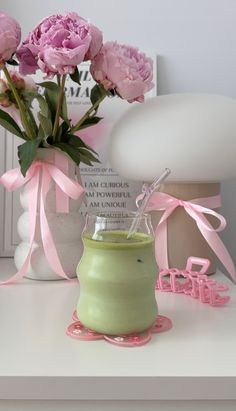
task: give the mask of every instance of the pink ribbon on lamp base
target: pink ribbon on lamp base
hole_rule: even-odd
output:
[[[210,208],[219,208],[221,205],[221,200],[220,195],[210,197],[198,198],[187,201],[178,199],[168,194],[160,192],[155,192],[152,195],[146,208],[146,212],[153,211],[164,211],[155,231],[155,249],[156,259],[160,269],[169,268],[167,241],[167,220],[177,207],[183,207],[190,217],[194,219],[197,225],[199,230],[207,242],[233,279],[236,283],[236,270],[230,255],[223,242],[220,238],[217,233],[223,230],[226,226],[226,219],[220,214]],[[219,221],[219,225],[215,230],[207,219],[204,214],[213,216]],[[140,194],[137,198],[136,202],[138,207],[138,202],[142,199],[144,194]]]

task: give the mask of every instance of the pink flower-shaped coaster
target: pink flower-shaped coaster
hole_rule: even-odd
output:
[[[72,318],[75,322],[69,325],[67,329],[67,335],[75,339],[82,340],[101,340],[103,339],[110,343],[120,346],[127,347],[132,347],[144,345],[150,341],[153,333],[158,333],[162,332],[167,331],[172,328],[172,323],[170,319],[164,316],[159,315],[153,325],[150,329],[143,332],[126,335],[121,335],[117,336],[111,335],[104,335],[96,332],[85,327],[79,320],[76,311],[73,314]]]

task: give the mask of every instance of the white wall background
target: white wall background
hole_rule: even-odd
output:
[[[115,40],[129,44],[135,45],[144,50],[150,50],[158,53],[158,86],[160,94],[179,92],[210,92],[228,95],[236,98],[236,0],[95,0],[0,0],[0,10],[8,13],[15,17],[21,24],[23,29],[23,38],[33,27],[38,21],[46,15],[67,11],[75,11],[83,17],[90,18],[92,22],[103,30],[105,40]],[[222,185],[223,211],[229,223],[223,237],[236,262],[236,219],[235,215],[236,203],[236,181],[226,182]],[[222,152],[222,162],[225,160]]]

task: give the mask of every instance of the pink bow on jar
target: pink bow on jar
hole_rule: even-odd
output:
[[[37,205],[39,205],[39,214],[42,242],[46,258],[51,268],[59,277],[70,280],[64,271],[60,261],[58,255],[50,229],[45,210],[45,202],[51,181],[54,181],[56,186],[56,211],[69,213],[69,205],[68,198],[77,199],[81,196],[84,191],[83,187],[76,181],[69,178],[62,170],[66,171],[68,164],[68,159],[56,152],[56,156],[60,156],[60,170],[56,165],[43,161],[34,161],[28,171],[25,178],[21,173],[20,168],[16,168],[8,171],[0,178],[0,183],[2,183],[8,191],[12,191],[27,184],[26,188],[29,196],[29,210],[30,232],[30,246],[28,254],[20,270],[9,279],[0,283],[0,285],[14,283],[25,275],[29,267],[33,250],[36,226],[37,214]]]

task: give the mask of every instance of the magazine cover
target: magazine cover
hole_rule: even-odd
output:
[[[107,150],[109,137],[113,126],[119,119],[125,111],[129,109],[131,105],[140,103],[130,103],[117,97],[111,97],[104,100],[99,107],[98,116],[104,119],[96,125],[80,131],[77,133],[81,138],[97,152],[101,163],[91,167],[81,163],[80,167],[81,177],[83,183],[86,191],[86,201],[83,206],[82,213],[91,212],[91,213],[115,211],[134,210],[136,207],[135,202],[136,196],[141,192],[142,183],[129,181],[121,177],[110,166],[107,157]],[[81,79],[81,87],[68,78],[66,85],[66,94],[70,115],[76,119],[90,107],[90,92],[95,83],[93,80],[89,70],[89,63],[82,63],[79,68]],[[153,89],[145,95],[145,99],[157,95],[156,74],[156,55],[148,54],[153,60],[153,81],[155,85]]]

